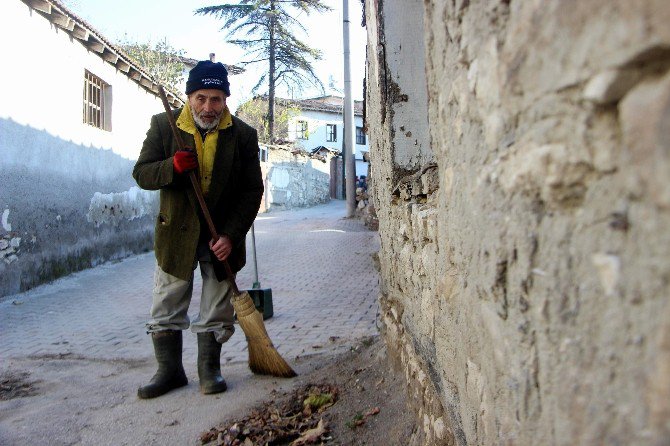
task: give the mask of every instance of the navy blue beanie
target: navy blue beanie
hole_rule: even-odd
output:
[[[215,89],[222,90],[228,96],[230,96],[230,91],[227,71],[223,64],[219,62],[215,63],[208,60],[203,61],[199,61],[194,68],[190,70],[188,79],[186,85],[186,95],[201,89]]]

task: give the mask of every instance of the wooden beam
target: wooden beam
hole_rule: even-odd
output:
[[[38,11],[42,12],[46,14],[51,14],[52,10],[52,7],[50,3],[44,0],[28,0],[27,3],[30,7]]]
[[[93,35],[90,35],[88,41],[85,43],[88,48],[99,53],[103,53],[105,48],[105,45],[94,37]]]
[[[130,69],[130,64],[129,64],[125,61],[124,60],[119,58],[116,64],[116,68],[125,73],[129,73]]]
[[[149,79],[143,76],[140,81],[141,84],[148,89],[153,91],[153,86],[154,86],[153,82]]]
[[[106,49],[102,55],[102,58],[113,65],[117,65],[116,64],[119,59],[119,57],[117,54],[112,52],[107,49]]]
[[[138,71],[131,67],[129,71],[129,76],[134,80],[140,82],[138,81],[142,78],[142,74]]]
[[[51,22],[55,24],[59,27],[68,31],[72,31],[76,23],[68,17],[63,15],[56,11],[50,17]]]
[[[76,25],[72,31],[72,35],[76,38],[82,41],[87,41],[89,37],[89,31],[82,27],[78,25]]]

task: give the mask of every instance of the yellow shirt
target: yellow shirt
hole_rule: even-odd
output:
[[[187,102],[179,116],[176,122],[178,128],[194,136],[199,166],[199,170],[203,194],[207,195],[211,183],[213,166],[216,152],[219,130],[227,128],[232,125],[232,117],[227,107],[224,110],[218,128],[207,133],[203,142],[201,135],[196,127],[188,102]]]

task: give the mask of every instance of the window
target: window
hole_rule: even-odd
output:
[[[307,121],[297,121],[296,128],[296,138],[299,139],[308,139],[308,125]]]
[[[337,140],[337,126],[334,124],[327,124],[327,142],[336,142]]]
[[[86,70],[83,89],[83,123],[111,132],[111,86],[98,77]]]
[[[356,127],[356,144],[361,145],[365,145],[366,143],[366,136],[364,132],[362,127]]]
[[[264,147],[259,147],[259,160],[262,162],[267,162],[268,160],[268,149]]]

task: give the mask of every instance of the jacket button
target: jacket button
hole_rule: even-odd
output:
[[[180,230],[185,232],[186,230],[187,232],[187,227],[186,225],[182,225],[180,228]]]

